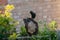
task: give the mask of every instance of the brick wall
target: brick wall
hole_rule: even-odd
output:
[[[6,5],[8,3],[7,0],[0,0],[0,5]]]
[[[37,21],[41,20],[42,19],[46,19],[47,21],[51,21],[53,19],[57,21],[59,27],[58,28],[59,30],[60,24],[60,0],[8,0],[9,5],[10,4],[14,4],[15,6],[15,10],[13,12],[13,17],[19,21],[20,21],[20,24],[24,23],[22,21],[23,18],[30,17],[29,11],[31,10],[37,13],[35,14],[37,15],[35,19]]]
[[[37,15],[35,19],[37,21],[42,20],[40,19],[44,20],[43,19],[45,20],[45,18],[48,22],[54,19],[55,20],[56,20],[58,24],[58,28],[56,29],[60,29],[60,0],[2,0],[4,1],[0,0],[0,4],[4,5],[8,4],[6,3],[13,4],[15,7],[16,8],[12,11],[13,15],[12,15],[15,19],[19,21],[21,23],[18,25],[18,29],[21,25],[24,25],[23,20],[23,18],[30,17],[29,11],[31,10],[37,13],[35,14]],[[7,3],[7,1],[8,1],[8,2]]]
[[[3,14],[4,12],[4,6],[8,4],[7,0],[0,0],[0,12],[1,10]]]

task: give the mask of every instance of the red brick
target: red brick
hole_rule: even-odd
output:
[[[8,3],[7,0],[0,0],[0,5],[6,5]]]

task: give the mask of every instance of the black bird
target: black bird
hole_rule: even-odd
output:
[[[32,10],[31,12],[30,10],[31,18],[29,18],[23,19],[25,26],[26,30],[29,35],[29,36],[36,35],[38,32],[38,24],[34,19],[36,16],[36,12],[35,14]]]

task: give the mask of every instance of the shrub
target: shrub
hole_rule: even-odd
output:
[[[9,5],[9,4],[5,6],[4,9],[5,9],[3,13],[2,12],[1,10],[0,13],[0,39],[3,40],[3,38],[7,38],[11,35],[9,34],[13,34],[14,31],[15,33],[15,26],[17,25],[17,21],[14,20],[11,16],[11,12],[10,11],[14,9],[14,6],[13,5]]]
[[[57,40],[56,29],[57,25],[56,21],[52,21],[49,23],[48,24],[44,21],[42,22],[41,20],[39,23],[38,34],[37,35],[33,35],[30,37],[33,37],[28,40],[49,40],[49,38],[52,40]],[[26,31],[25,27],[23,26],[22,25],[21,30],[20,36],[29,36]],[[41,27],[43,23],[43,28],[41,28]],[[40,36],[40,38],[38,37],[35,36]],[[27,39],[28,39],[28,38],[27,37]]]

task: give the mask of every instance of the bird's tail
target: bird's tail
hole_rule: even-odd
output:
[[[31,17],[33,20],[36,16],[36,13],[35,13],[32,11],[30,11]]]

